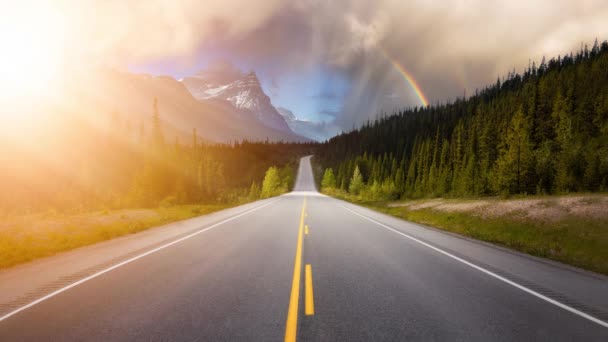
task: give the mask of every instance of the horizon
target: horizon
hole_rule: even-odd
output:
[[[154,1],[143,6],[128,2],[108,2],[89,6],[66,0],[62,2],[44,1],[36,3],[40,11],[30,10],[35,2],[27,1],[9,6],[1,27],[12,34],[1,36],[10,54],[3,56],[4,93],[43,94],[45,89],[33,89],[30,73],[37,75],[42,82],[54,82],[68,70],[103,65],[130,72],[170,76],[178,80],[206,68],[215,61],[225,61],[245,72],[255,71],[274,106],[290,109],[298,118],[333,125],[336,132],[359,126],[381,113],[392,113],[403,109],[449,102],[490,85],[515,70],[521,72],[533,61],[539,64],[543,56],[551,59],[608,37],[608,4],[597,0],[575,3],[568,1],[513,2],[498,5],[475,1],[468,7],[457,1],[440,3],[416,1],[397,3],[388,1],[375,5],[353,0],[339,6],[305,1],[292,3],[265,1],[255,10],[237,0],[211,6],[188,1],[171,4]],[[231,16],[237,8],[249,12],[238,20]],[[145,26],[149,32],[146,39],[139,39],[139,28]],[[36,55],[48,56],[42,62]],[[18,70],[26,67],[31,69],[24,73]],[[433,27],[427,24],[432,17]]]

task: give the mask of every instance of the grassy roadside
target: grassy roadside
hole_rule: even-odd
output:
[[[254,182],[250,188],[226,192],[221,200],[222,204],[170,205],[161,205],[157,208],[139,209],[119,209],[73,214],[50,211],[45,213],[27,214],[8,214],[0,212],[0,269],[5,268],[62,252],[129,234],[136,233],[153,227],[210,213],[261,199],[277,196],[289,191],[295,179],[295,168],[290,163],[280,168],[272,166],[267,170],[261,186]]]
[[[392,202],[384,201],[370,202],[344,192],[334,190],[325,193],[393,216],[439,228],[454,233],[503,246],[529,254],[554,260],[603,274],[608,274],[608,195],[573,196],[558,196],[503,200],[499,199],[443,200],[444,199]],[[569,205],[561,205],[562,201]]]
[[[236,203],[231,205],[224,204],[204,205],[182,205],[149,209],[131,209],[103,211],[72,215],[51,213],[26,215],[0,218],[0,268],[4,268],[79,247],[142,231],[159,225],[207,214],[241,204]]]

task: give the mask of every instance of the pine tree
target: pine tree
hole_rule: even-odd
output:
[[[328,167],[325,171],[322,179],[321,186],[323,190],[336,188],[336,180],[332,169]]]
[[[266,198],[276,196],[280,190],[281,186],[281,181],[278,170],[275,166],[269,168],[266,172],[262,185],[261,197]]]
[[[576,155],[577,150],[574,141],[574,121],[571,113],[569,109],[571,107],[567,98],[563,97],[559,91],[554,103],[553,116],[556,120],[556,141],[559,151],[557,158],[557,172],[556,179],[558,191],[572,191],[576,190],[576,175],[573,174],[576,167]]]
[[[501,155],[497,161],[497,173],[496,184],[499,192],[508,193],[519,193],[526,189],[526,180],[532,161],[532,155],[531,151],[529,122],[520,108],[515,114],[512,119],[508,130],[505,135],[503,142],[503,150]]]
[[[358,164],[353,171],[353,175],[350,181],[349,187],[349,191],[350,193],[358,195],[363,188],[365,184],[364,184],[362,175],[359,169],[359,168]]]

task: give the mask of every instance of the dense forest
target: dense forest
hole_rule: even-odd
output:
[[[608,187],[608,41],[600,44],[596,41],[592,47],[585,46],[575,54],[569,54],[531,65],[521,74],[513,72],[467,99],[461,98],[451,103],[404,110],[333,138],[318,148],[318,163],[325,170],[322,187],[339,189],[370,199],[387,199],[444,196],[465,196],[527,194],[546,194],[589,191],[606,191]]]
[[[189,138],[169,137],[163,126],[156,99],[150,100],[151,119],[147,126],[143,123],[138,127],[128,122],[128,116],[115,113],[105,118],[91,118],[79,113],[67,113],[63,110],[49,116],[48,121],[38,120],[35,125],[28,121],[26,130],[9,127],[14,136],[3,134],[0,143],[3,152],[0,157],[0,213],[36,212],[41,210],[78,211],[119,208],[168,206],[178,204],[211,203],[231,203],[271,196],[287,191],[294,181],[298,158],[310,152],[314,145],[310,144],[255,142],[240,141],[229,144],[215,144],[202,141],[194,129]]]

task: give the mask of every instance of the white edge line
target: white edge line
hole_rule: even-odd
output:
[[[519,289],[543,300],[568,311],[602,326],[608,329],[608,322],[603,321],[588,314],[569,306],[548,297],[524,286],[514,282],[493,272],[472,263],[452,254],[418,239],[412,236],[402,232],[364,215],[357,212],[339,203],[337,203],[345,209],[361,217],[379,225],[386,229],[403,236],[449,257],[475,269],[482,272]]]
[[[274,203],[281,199],[277,199],[273,201],[256,207],[204,228],[178,239],[156,248],[121,262],[68,285],[42,297],[12,311],[1,317],[0,318],[0,322],[1,322],[18,313],[34,306],[57,295],[70,289],[118,268],[144,257],[157,252],[178,243],[191,238],[199,234],[250,213]]]

